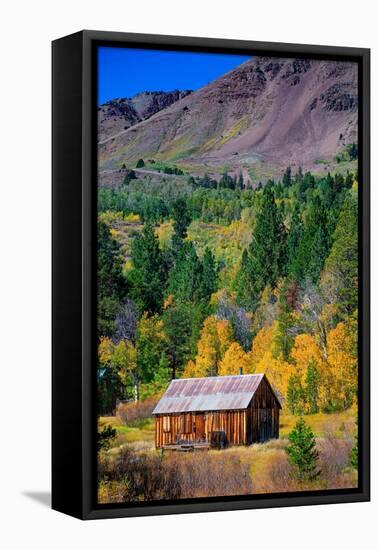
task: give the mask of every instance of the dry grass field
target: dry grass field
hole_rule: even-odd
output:
[[[319,458],[320,475],[316,481],[301,483],[295,479],[285,451],[288,441],[287,436],[296,423],[297,416],[281,414],[279,439],[244,447],[230,447],[224,450],[212,450],[207,452],[179,453],[155,451],[154,442],[154,421],[150,418],[133,421],[129,425],[123,424],[117,416],[99,418],[99,427],[110,425],[116,429],[117,435],[108,451],[101,453],[99,464],[99,502],[121,502],[135,499],[146,500],[249,494],[270,493],[304,490],[316,490],[355,487],[357,483],[357,475],[350,465],[349,459],[354,440],[356,411],[351,409],[340,413],[307,415],[305,419],[315,433]]]

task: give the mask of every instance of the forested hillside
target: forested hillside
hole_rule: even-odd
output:
[[[116,188],[99,190],[98,255],[98,306],[99,372],[111,382],[99,386],[99,412],[109,412],[113,398],[142,400],[162,392],[172,378],[237,374],[241,365],[245,373],[266,372],[286,411],[298,414],[339,411],[349,408],[356,399],[357,386],[358,228],[358,182],[353,173],[318,175],[288,168],[277,181],[245,186],[243,175],[224,172],[218,180],[207,175],[193,176],[173,164],[150,166],[159,173],[159,177],[143,172],[145,162],[136,171],[127,169],[123,184]]]

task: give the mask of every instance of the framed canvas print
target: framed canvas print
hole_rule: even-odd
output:
[[[369,69],[369,49],[83,31],[53,43],[53,508],[83,519],[363,501],[369,500]]]

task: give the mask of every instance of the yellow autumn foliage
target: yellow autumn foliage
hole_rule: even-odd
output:
[[[200,377],[212,375],[237,375],[241,366],[245,374],[254,373],[264,373],[280,398],[285,402],[290,377],[296,375],[300,377],[301,383],[305,392],[307,387],[307,372],[311,364],[316,367],[318,375],[318,405],[322,411],[337,410],[348,407],[354,402],[357,388],[357,360],[355,346],[353,341],[355,333],[348,323],[341,322],[326,334],[327,347],[322,349],[317,336],[307,333],[300,334],[295,337],[289,360],[285,361],[282,356],[275,354],[275,336],[277,328],[277,322],[262,328],[254,338],[251,351],[245,352],[239,343],[233,340],[231,327],[228,321],[222,321],[211,315],[204,323],[199,341],[196,359],[188,362],[183,373],[183,377]]]
[[[344,407],[350,404],[350,401],[355,399],[356,395],[358,373],[357,364],[357,358],[354,352],[353,337],[349,332],[345,323],[339,322],[335,328],[330,330],[327,337],[327,344],[328,362],[330,369],[330,377],[332,381],[332,393],[331,397],[334,402],[341,403]]]
[[[296,373],[302,377],[305,376],[308,366],[313,361],[320,374],[325,365],[320,348],[317,344],[315,337],[309,334],[304,333],[296,336],[293,347],[291,351],[291,358],[296,366]]]
[[[116,373],[117,373],[122,383],[126,385],[132,372],[136,369],[137,363],[137,351],[131,342],[125,339],[116,344],[109,338],[105,337],[100,339],[98,351],[99,360],[102,365],[112,369]]]
[[[275,322],[270,326],[266,326],[261,329],[257,334],[253,340],[251,353],[253,358],[254,363],[256,366],[259,362],[267,352],[271,352],[273,347],[275,332],[277,328],[277,322]]]
[[[101,336],[100,341],[98,348],[98,355],[100,363],[104,366],[108,365],[110,363],[113,351],[114,345],[110,338],[106,337],[102,337]]]
[[[295,366],[287,362],[280,358],[275,358],[270,351],[266,351],[260,359],[256,367],[256,373],[265,373],[274,390],[278,393],[280,398],[286,398],[288,382],[291,375],[295,374]]]
[[[238,342],[233,342],[229,347],[225,353],[224,357],[221,361],[219,368],[219,375],[238,375],[241,367],[244,374],[250,374],[254,372],[254,368],[251,353],[246,353]]]
[[[201,333],[197,348],[197,353],[195,361],[195,368],[191,365],[187,365],[185,372],[191,371],[197,373],[196,376],[204,376],[217,375],[219,370],[220,363],[226,351],[232,342],[232,329],[228,320],[220,320],[213,315],[206,318]]]
[[[195,378],[202,377],[203,375],[201,371],[199,366],[197,365],[195,361],[191,360],[186,364],[182,376],[182,378]]]

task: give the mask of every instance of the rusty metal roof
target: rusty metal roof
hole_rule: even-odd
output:
[[[235,410],[247,408],[253,396],[265,374],[251,374],[249,375],[219,376],[213,377],[178,379],[172,380],[168,388],[154,409],[152,414],[161,414],[200,411]]]

